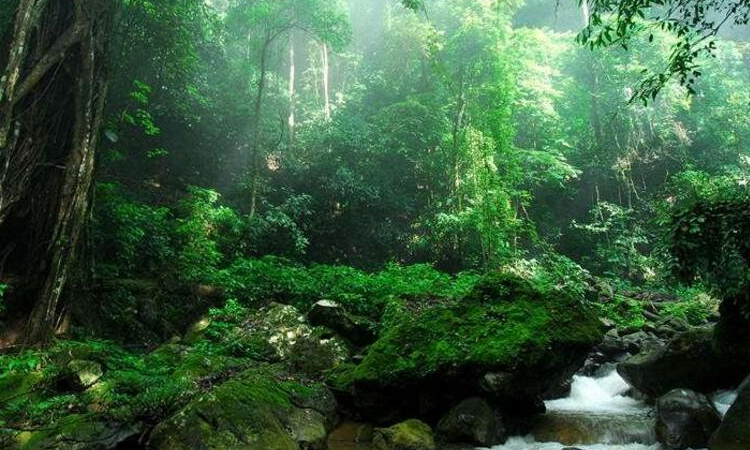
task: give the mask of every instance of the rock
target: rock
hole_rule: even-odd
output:
[[[135,446],[137,440],[144,431],[144,426],[140,424],[126,424],[92,415],[79,415],[73,414],[63,418],[42,430],[22,435],[14,448],[21,450],[56,450],[60,449],[73,450],[110,450],[118,448],[129,448],[128,444]]]
[[[300,372],[310,377],[314,378],[333,368],[347,359],[348,351],[345,344],[336,337],[327,338],[322,336],[319,333],[313,332],[299,338],[291,348],[288,357],[290,362],[293,367],[295,372]]]
[[[724,360],[714,349],[712,343],[712,330],[708,328],[698,328],[678,335],[666,344],[648,349],[619,364],[617,368],[620,375],[634,388],[652,398],[657,398],[676,388],[691,389],[700,392],[707,392],[736,385],[731,370],[724,369],[733,362]]]
[[[347,346],[340,338],[332,337],[321,328],[309,326],[303,315],[294,306],[272,303],[258,312],[249,316],[241,325],[226,337],[227,343],[238,348],[241,352],[235,356],[245,356],[242,352],[249,353],[256,360],[259,356],[266,361],[288,363],[295,372],[301,372],[316,379],[326,371],[347,360],[350,355]]]
[[[438,434],[448,442],[473,444],[479,446],[488,447],[504,443],[507,438],[504,426],[500,416],[484,399],[474,397],[462,401],[448,412],[439,422],[437,428]]]
[[[381,422],[393,422],[411,417],[438,417],[463,398],[478,396],[485,398],[517,415],[544,412],[541,398],[561,385],[561,380],[570,378],[582,365],[592,347],[601,340],[602,332],[599,320],[582,306],[581,300],[571,293],[556,289],[541,290],[529,281],[515,275],[499,273],[485,277],[467,296],[457,302],[434,302],[424,309],[395,315],[392,324],[369,349],[360,365],[343,367],[331,375],[331,382],[343,396],[350,397],[356,409],[365,419]]]
[[[637,353],[643,350],[656,347],[663,343],[654,334],[643,331],[637,331],[637,332],[625,335],[622,337],[623,347],[628,353]]]
[[[295,409],[286,420],[286,426],[291,436],[303,450],[323,450],[326,448],[327,436],[326,419],[324,415],[317,411],[310,409]]]
[[[348,313],[342,306],[335,302],[327,300],[323,300],[316,302],[308,313],[308,319],[312,325],[327,327],[357,346],[365,346],[370,344],[375,341],[376,337],[375,333],[371,329],[369,321],[363,318]]]
[[[712,437],[709,446],[710,450],[746,450],[750,448],[750,376],[742,384],[738,390],[738,395],[737,399],[727,412],[722,423]]]
[[[375,450],[437,450],[431,428],[426,424],[416,419],[411,419],[404,422],[400,423],[388,428],[379,428],[375,429],[373,437],[373,445]]]
[[[295,388],[292,382],[282,384],[271,379],[269,375],[250,370],[196,398],[178,413],[155,427],[148,442],[147,448],[157,450],[197,450],[201,449],[244,450],[299,450],[297,439],[315,439],[322,429],[314,420],[315,414],[303,417],[293,425],[289,420],[298,413],[293,404],[294,391],[303,396],[308,388],[301,386]]]
[[[653,443],[653,418],[644,415],[636,414],[615,415],[608,414],[559,412],[551,411],[533,418],[530,423],[530,429],[525,431],[532,436],[536,442],[558,442],[561,446],[594,445],[606,442]]]
[[[79,360],[74,360],[68,363],[68,369],[75,374],[77,380],[81,387],[87,388],[95,384],[102,377],[103,373],[102,366],[98,363],[93,361]]]
[[[100,364],[96,362],[87,360],[76,360],[71,361],[67,364],[66,368],[57,380],[56,385],[57,389],[65,392],[70,391],[77,392],[82,391],[94,385],[103,376],[103,370]]]
[[[328,439],[328,449],[356,449],[361,444],[367,444],[372,442],[374,429],[372,425],[353,422],[345,422],[329,434]]]
[[[675,389],[658,399],[656,406],[656,431],[657,439],[669,449],[674,450],[684,450],[690,448],[705,448],[711,436],[721,422],[721,416],[712,403],[706,396],[690,390],[680,389]]]

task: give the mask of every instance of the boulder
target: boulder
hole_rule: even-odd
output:
[[[507,438],[501,416],[491,407],[487,401],[477,397],[473,397],[462,401],[450,410],[438,423],[437,432],[445,441],[456,443],[466,443],[484,447],[489,447],[504,443]]]
[[[326,446],[328,432],[326,426],[326,419],[324,415],[319,412],[312,409],[295,409],[285,420],[287,428],[293,440],[297,442],[301,449],[306,450],[324,450]]]
[[[721,422],[721,416],[712,403],[705,395],[690,390],[680,389],[675,389],[658,399],[656,406],[656,431],[657,439],[669,450],[684,450],[690,448],[705,448],[711,436]]]
[[[712,437],[709,446],[710,450],[746,450],[750,448],[750,376],[742,384],[738,391],[738,397],[725,416],[724,420]]]
[[[101,365],[97,362],[85,360],[72,360],[67,365],[67,375],[64,380],[69,383],[74,390],[83,390],[95,385],[103,375],[103,370]]]
[[[360,447],[358,446],[366,447],[372,442],[374,429],[371,424],[367,424],[352,422],[344,422],[328,435],[328,448],[333,449],[355,449]]]
[[[321,300],[314,304],[308,314],[308,319],[312,325],[326,327],[332,330],[355,345],[360,346],[365,346],[370,344],[375,341],[376,336],[372,329],[368,320],[349,313],[338,303],[328,300]]]
[[[436,450],[436,447],[431,427],[425,423],[415,419],[411,419],[387,428],[379,428],[375,429],[373,437],[373,446],[375,450]]]
[[[94,415],[73,414],[64,417],[40,431],[22,434],[10,448],[20,450],[56,450],[60,449],[73,450],[110,450],[118,448],[127,448],[128,444],[135,444],[145,428],[142,424],[126,424]]]
[[[315,414],[312,410],[299,412],[293,402],[295,396],[306,396],[309,388],[290,382],[283,383],[275,381],[267,374],[250,370],[196,398],[174,416],[156,426],[147,444],[147,448],[157,450],[196,450],[200,449],[243,450],[299,450],[298,439],[306,443],[318,444],[325,430],[323,414]]]
[[[681,388],[704,392],[708,392],[737,384],[727,366],[733,363],[726,360],[714,349],[711,328],[697,328],[678,335],[666,344],[646,350],[620,363],[617,368],[619,374],[634,388],[652,398],[657,398],[674,389]]]
[[[582,300],[572,293],[556,288],[542,288],[519,276],[506,273],[498,273],[484,277],[467,296],[457,302],[434,302],[420,311],[409,310],[394,316],[380,337],[368,350],[360,364],[343,367],[331,374],[331,383],[364,418],[380,422],[401,420],[411,417],[427,417],[437,419],[459,400],[476,396],[486,398],[504,409],[534,413],[545,410],[541,399],[547,392],[560,386],[561,380],[568,379],[580,368],[591,348],[602,339],[601,322],[583,306]]]

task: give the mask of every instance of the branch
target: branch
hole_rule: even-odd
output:
[[[13,105],[17,104],[21,99],[30,93],[43,78],[50,69],[65,58],[67,51],[83,37],[85,28],[82,23],[75,23],[63,33],[47,52],[32,69],[28,76],[21,83],[13,100]]]

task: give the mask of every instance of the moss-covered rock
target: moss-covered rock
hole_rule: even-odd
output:
[[[481,379],[489,372],[508,373],[513,389],[509,389],[511,395],[527,398],[538,397],[557,383],[558,379],[568,377],[580,367],[589,351],[602,337],[601,323],[583,306],[583,300],[568,292],[549,286],[540,286],[518,276],[504,273],[487,276],[463,299],[454,303],[442,302],[419,311],[406,311],[385,329],[379,340],[372,345],[361,363],[338,371],[332,375],[332,384],[353,396],[356,408],[365,414],[377,416],[385,412],[381,405],[409,414],[430,412],[415,409],[427,399],[438,407],[482,392]],[[391,421],[396,417],[373,417]],[[447,394],[455,398],[443,399]],[[501,398],[507,393],[498,393]]]
[[[425,423],[415,419],[411,419],[387,428],[379,428],[374,431],[373,444],[375,450],[435,450],[436,447],[431,428]]]
[[[227,449],[258,450],[298,450],[298,442],[317,445],[324,442],[327,431],[325,413],[311,408],[300,408],[296,406],[316,396],[317,389],[290,382],[273,381],[276,375],[251,369],[196,398],[174,416],[158,425],[153,432],[147,448],[158,450]]]
[[[135,442],[145,428],[139,423],[126,424],[94,415],[82,414],[68,415],[40,431],[19,433],[15,437],[11,448],[18,450],[55,450],[59,449],[74,450],[111,450],[127,442]]]

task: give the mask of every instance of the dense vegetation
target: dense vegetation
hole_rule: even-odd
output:
[[[547,1],[433,0],[160,0],[74,1],[52,6],[41,0],[14,0],[0,3],[0,202],[0,447],[57,448],[61,435],[90,448],[113,448],[124,443],[158,449],[237,448],[296,449],[312,425],[291,420],[307,410],[322,414],[323,439],[336,420],[326,396],[330,386],[349,413],[386,425],[419,413],[431,420],[462,396],[476,395],[484,373],[506,373],[519,392],[493,391],[494,401],[533,410],[580,367],[605,331],[671,333],[718,322],[714,343],[726,358],[750,362],[750,208],[750,115],[748,8],[744,2],[630,1],[559,2],[554,16]],[[340,309],[332,318],[314,313],[330,302]],[[426,411],[413,409],[425,396],[433,400]],[[252,424],[237,423],[237,414],[253,418]],[[381,410],[400,401],[398,412]]]

